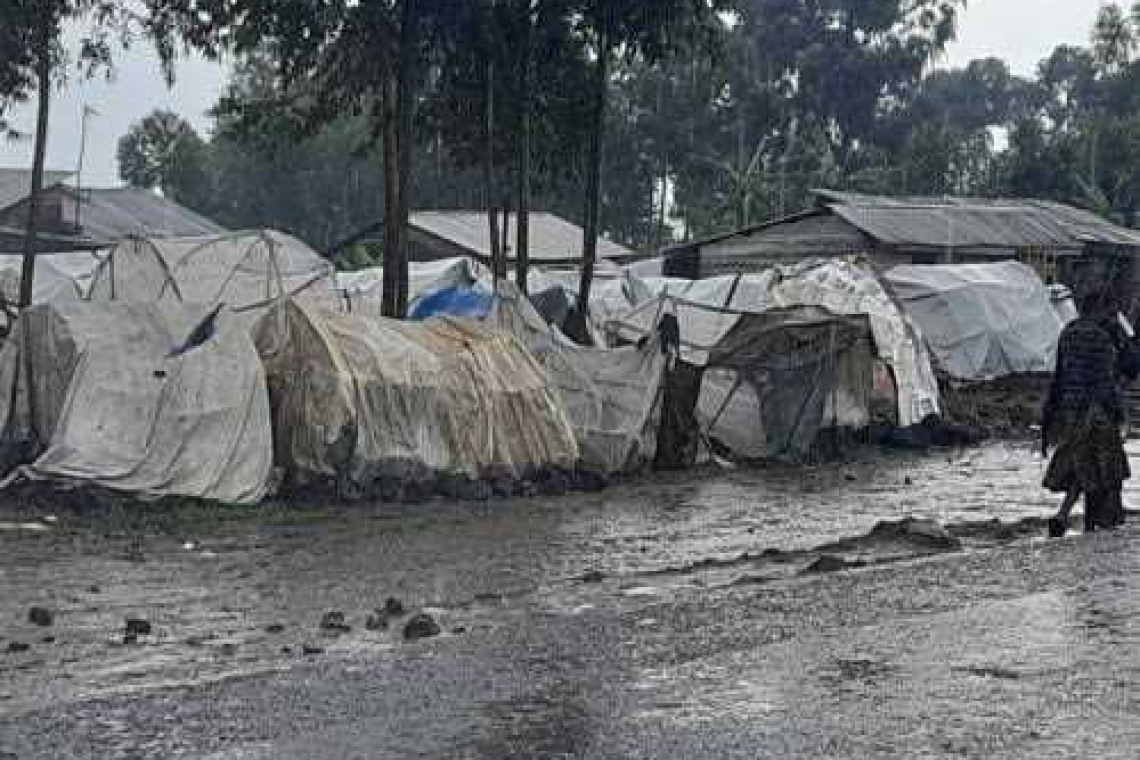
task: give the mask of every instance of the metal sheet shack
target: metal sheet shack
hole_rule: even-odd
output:
[[[735,273],[751,273],[809,258],[863,255],[880,273],[899,265],[920,264],[975,263],[1015,259],[1031,267],[1048,283],[1065,283],[1078,294],[1112,280],[1135,293],[1140,292],[1140,231],[1120,227],[1088,211],[1050,201],[963,198],[885,197],[817,189],[814,207],[789,217],[674,247],[667,251],[666,275],[696,279]]]

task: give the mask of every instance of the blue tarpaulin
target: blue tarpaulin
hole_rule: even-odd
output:
[[[494,294],[487,290],[477,287],[448,287],[426,295],[412,305],[409,315],[410,320],[425,320],[431,317],[446,316],[465,318],[482,319],[490,313],[494,300]]]

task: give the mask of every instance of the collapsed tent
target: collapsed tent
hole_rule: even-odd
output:
[[[772,309],[795,307],[818,307],[836,316],[866,316],[870,323],[878,357],[891,371],[897,397],[897,424],[906,428],[940,412],[938,385],[919,332],[890,297],[866,262],[857,258],[807,261],[787,267],[777,267],[758,274],[727,276],[695,281],[653,277],[642,281],[653,294],[673,296],[693,306],[708,307],[701,311],[694,311],[692,319],[681,319],[683,358],[702,366],[709,346],[714,346],[737,322],[740,314],[762,314]],[[656,299],[641,302],[620,317],[610,319],[604,328],[616,338],[626,340],[646,334],[660,307]]]
[[[574,436],[541,367],[517,339],[472,322],[444,318],[415,323],[353,316],[284,301],[264,316],[255,329],[257,346],[268,372],[279,461],[302,483],[332,479],[366,492],[388,480],[424,482],[443,476],[480,478],[521,477],[548,468],[573,468],[579,456]]]
[[[182,302],[209,305],[224,304],[234,313],[256,315],[280,298],[292,297],[331,308],[339,308],[333,266],[299,240],[280,232],[264,230],[202,237],[166,239],[129,238],[111,249],[97,269],[89,294],[91,301]]]
[[[633,472],[653,461],[657,451],[657,436],[662,405],[662,389],[668,358],[664,351],[654,322],[642,344],[611,349],[590,348],[577,345],[555,328],[548,325],[527,299],[510,283],[500,283],[494,307],[486,322],[499,330],[517,336],[530,350],[545,369],[558,400],[573,428],[581,454],[580,465],[589,470],[610,474]]]
[[[1054,366],[1058,341],[1064,322],[1053,305],[1049,290],[1030,267],[1015,261],[956,265],[900,266],[885,274],[885,281],[908,314],[919,326],[926,341],[942,369],[954,378],[962,380],[985,380],[1018,374],[1051,372]]]
[[[674,401],[694,408],[680,411],[682,417],[695,416],[701,439],[714,441],[744,459],[799,457],[811,453],[822,430],[861,429],[868,425],[876,354],[869,321],[865,315],[840,316],[818,307],[775,308],[755,313],[745,313],[694,302],[664,294],[639,313],[654,311],[675,314],[681,334],[681,355],[685,363],[704,371],[693,397]],[[639,331],[632,321],[619,327],[630,338]]]
[[[179,353],[174,353],[201,324],[206,308],[193,306],[62,301],[25,310],[0,355],[0,387],[6,395],[0,407],[0,443],[6,470],[21,464],[20,473],[29,479],[97,486],[154,496],[184,496],[229,503],[256,503],[267,493],[272,467],[272,441],[265,375],[250,337],[241,326],[223,317],[210,338]]]

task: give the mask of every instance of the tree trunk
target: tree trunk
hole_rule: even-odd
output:
[[[531,196],[531,166],[532,114],[531,89],[533,57],[532,37],[533,33],[533,20],[528,2],[528,16],[523,41],[523,63],[521,70],[522,87],[519,89],[522,94],[517,179],[516,259],[516,284],[524,295],[528,295],[529,259],[529,227]]]
[[[397,265],[397,293],[396,315],[401,318],[406,317],[409,301],[409,227],[411,196],[410,187],[414,171],[413,160],[413,121],[415,113],[415,101],[413,91],[416,63],[416,49],[419,14],[418,0],[403,0],[400,22],[400,38],[397,95],[397,131],[399,155],[399,207],[400,241]]]
[[[510,236],[509,232],[511,205],[509,196],[504,198],[501,208],[502,210],[502,220],[500,248],[500,253],[501,257],[499,275],[501,279],[506,279],[508,272],[508,264],[510,253]]]
[[[400,194],[401,185],[399,160],[400,156],[397,104],[398,76],[391,64],[383,82],[383,160],[385,197],[384,202],[384,240],[382,294],[382,314],[387,317],[399,318],[401,314],[399,292],[400,268],[403,257],[404,235]]]
[[[494,21],[488,20],[488,42],[486,50],[487,59],[485,67],[485,138],[483,169],[483,182],[489,234],[490,263],[496,283],[502,274],[501,261],[499,219],[495,201],[495,178],[494,155],[495,129],[495,89],[494,85],[495,69],[490,42],[490,25]]]
[[[49,47],[46,43],[40,52],[41,59],[37,68],[38,92],[38,104],[31,189],[28,202],[19,297],[19,305],[24,309],[32,304],[38,230],[40,211],[40,198],[43,188],[43,178],[51,92]]]
[[[599,43],[598,56],[595,66],[592,99],[591,127],[587,151],[587,170],[586,203],[584,214],[584,233],[581,275],[577,306],[577,318],[583,323],[578,326],[584,328],[588,321],[590,292],[596,263],[598,239],[600,227],[601,179],[604,156],[603,151],[611,48],[608,38],[603,34]]]
[[[411,137],[414,102],[412,94],[414,73],[417,14],[416,0],[402,0],[396,10],[400,22],[394,53],[389,50],[382,90],[383,105],[384,181],[385,188],[382,311],[384,316],[400,319],[406,316],[409,294],[408,257],[409,187],[411,170]]]

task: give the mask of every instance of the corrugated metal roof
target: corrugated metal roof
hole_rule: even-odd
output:
[[[183,206],[147,190],[132,188],[83,190],[79,222],[85,237],[105,243],[114,243],[133,236],[170,238],[215,235],[226,232],[225,228]],[[63,210],[69,221],[74,222],[75,204],[67,203]],[[79,191],[67,189],[72,198]]]
[[[1041,248],[1078,251],[1083,246],[1045,210],[1032,208],[964,207],[955,206],[905,207],[900,206],[886,207],[853,206],[837,204],[829,207],[835,214],[881,243],[898,247],[995,249]]]
[[[0,212],[8,209],[24,200],[30,194],[32,172],[26,169],[0,168]],[[51,171],[44,171],[43,188],[50,188],[59,184],[71,176],[71,172]]]
[[[827,208],[870,235],[887,244],[938,247],[1014,248],[1035,247],[1080,250],[1087,242],[1140,248],[1140,232],[1119,226],[1091,212],[1057,202],[1037,200],[984,199],[963,197],[889,197],[825,190],[814,191]]]
[[[490,259],[489,226],[486,211],[422,211],[412,213],[410,221],[413,227],[464,249],[470,254],[485,259]],[[582,228],[549,212],[531,212],[530,217],[530,259],[537,263],[572,262],[580,260],[584,233]],[[636,252],[603,238],[598,239],[598,259],[634,257]],[[509,225],[510,248],[508,258],[513,257],[517,217],[511,215]]]
[[[1140,247],[1140,231],[1116,225],[1089,211],[1050,201],[1033,201],[1034,204],[1052,213],[1070,232],[1075,237],[1081,241],[1135,247]]]

